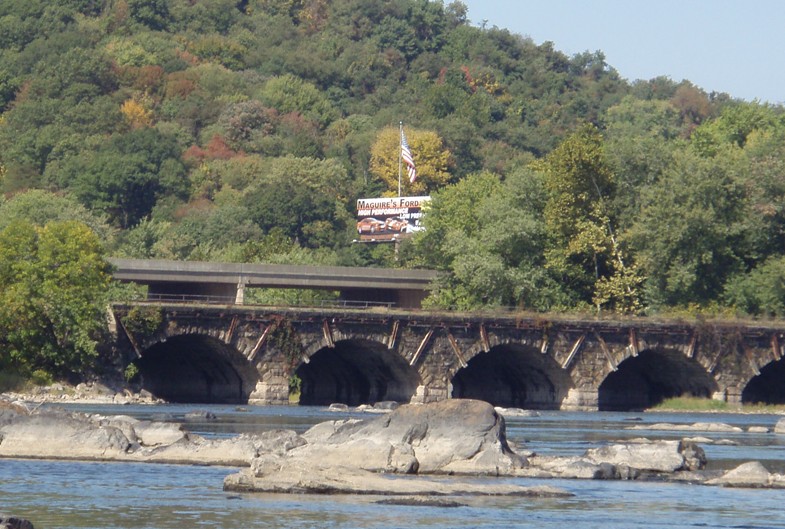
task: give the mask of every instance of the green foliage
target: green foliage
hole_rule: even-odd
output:
[[[130,16],[135,21],[140,24],[144,25],[153,30],[165,30],[170,22],[169,4],[168,0],[126,0]]]
[[[43,227],[54,221],[76,220],[90,226],[111,253],[124,256],[304,263],[326,262],[366,266],[430,266],[447,272],[430,302],[445,306],[515,305],[538,310],[594,307],[619,312],[663,311],[685,306],[780,314],[779,293],[764,294],[766,281],[777,281],[777,264],[785,246],[785,114],[782,106],[739,101],[664,77],[627,84],[599,51],[569,55],[504,29],[472,26],[464,3],[427,0],[198,0],[6,0],[0,6],[0,191],[9,199],[0,206],[0,230],[22,220]],[[435,195],[429,231],[401,247],[351,245],[355,199],[397,192],[397,124],[404,119],[420,177],[405,193]]]
[[[349,195],[348,179],[343,167],[331,160],[321,161],[308,158],[285,157],[273,160],[268,173],[249,190],[244,199],[244,204],[255,223],[266,233],[278,228],[287,236],[297,240],[304,246],[329,246],[339,235],[343,237],[345,226],[335,229],[347,220],[338,216],[337,205]],[[329,220],[326,225],[321,220]]]
[[[85,224],[95,233],[104,244],[110,245],[116,235],[114,230],[103,216],[91,212],[69,195],[62,195],[40,190],[33,190],[15,195],[9,200],[0,204],[0,230],[8,226],[13,221],[26,221],[37,226],[44,226],[50,222],[59,221],[75,221]]]
[[[283,355],[285,361],[285,365],[288,373],[294,373],[294,371],[301,361],[303,353],[302,347],[297,338],[296,332],[288,320],[280,319],[275,325],[269,339],[271,348]]]
[[[19,371],[31,373],[38,369],[55,376],[69,376],[90,368],[95,359],[98,334],[104,326],[105,296],[110,277],[108,264],[103,260],[100,243],[94,233],[85,225],[74,221],[52,222],[42,227],[36,227],[29,223],[18,221],[7,225],[0,233],[0,347],[7,362]]]
[[[599,310],[603,308],[622,313],[639,313],[643,310],[642,293],[643,276],[616,232],[617,214],[613,206],[616,193],[615,177],[605,154],[603,139],[595,127],[588,125],[579,129],[543,160],[533,165],[544,172],[549,193],[544,215],[549,231],[549,241],[545,252],[546,266],[563,282],[567,283],[583,302],[590,302]]]
[[[737,172],[738,160],[731,156],[718,159],[705,160],[685,152],[677,157],[656,185],[644,187],[641,191],[641,211],[629,234],[630,248],[635,254],[646,279],[647,303],[655,307],[686,305],[690,303],[705,304],[719,299],[726,281],[731,276],[743,270],[743,257],[750,247],[745,190]]]
[[[125,369],[123,373],[123,377],[125,381],[129,383],[134,382],[137,378],[139,376],[140,372],[137,365],[131,362]]]
[[[288,382],[289,392],[289,402],[299,402],[299,398],[301,393],[302,385],[302,381],[300,377],[296,374],[292,374],[289,378],[289,384]]]
[[[184,195],[188,187],[185,177],[185,168],[179,158],[179,149],[173,138],[164,136],[155,129],[145,128],[114,137],[94,153],[85,153],[71,160],[60,175],[61,182],[72,190],[82,203],[93,209],[109,215],[112,220],[121,227],[126,228],[133,226],[151,212],[157,199],[164,195]]]
[[[262,101],[282,113],[298,112],[307,118],[313,120],[323,127],[337,117],[337,113],[332,105],[317,87],[292,75],[283,75],[269,80],[261,90],[259,96]]]
[[[724,300],[732,306],[746,314],[780,317],[785,316],[785,256],[772,256],[748,273],[737,275],[729,279],[725,286]]]
[[[541,220],[544,198],[538,176],[528,171],[522,171],[503,183],[494,175],[487,173],[471,175],[452,186],[447,187],[435,195],[424,219],[426,231],[419,233],[415,240],[415,253],[417,262],[429,267],[449,271],[436,286],[429,302],[436,306],[469,309],[485,305],[526,307],[536,309],[556,308],[565,300],[564,295],[543,268],[544,225]]]
[[[153,334],[159,329],[163,321],[163,314],[162,309],[156,307],[140,306],[137,305],[130,308],[128,312],[123,319],[122,323],[127,331],[134,335],[148,336]]]
[[[652,409],[659,411],[688,411],[692,412],[707,411],[712,411],[716,412],[727,411],[730,407],[727,402],[718,400],[694,397],[676,397],[666,399]]]

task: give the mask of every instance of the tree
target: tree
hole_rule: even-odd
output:
[[[298,112],[307,118],[316,122],[322,127],[327,126],[330,122],[338,117],[338,113],[330,102],[316,86],[297,77],[288,74],[269,79],[260,92],[259,97],[266,104],[282,113]]]
[[[103,258],[100,242],[93,232],[82,223],[71,221],[50,223],[40,228],[21,221],[10,224],[0,232],[0,348],[7,365],[26,374],[39,369],[56,376],[76,376],[92,366],[95,359],[98,334],[104,326],[105,308],[105,294],[111,277],[108,263]]]
[[[401,177],[402,193],[410,195],[422,195],[445,185],[450,177],[448,170],[450,159],[450,152],[443,147],[440,137],[434,132],[407,128],[405,131],[408,144],[413,155],[417,171],[417,179],[412,183],[408,180],[405,167],[401,167]],[[370,172],[385,183],[390,193],[397,193],[399,178],[399,163],[401,148],[400,143],[401,139],[399,127],[387,127],[379,132],[371,149]]]
[[[0,203],[0,231],[13,222],[24,221],[40,227],[56,221],[75,221],[87,225],[99,238],[106,245],[110,245],[116,234],[116,230],[112,228],[105,217],[95,214],[88,210],[73,197],[69,195],[59,194],[41,190],[32,190],[17,194],[4,203]]]
[[[258,180],[248,191],[243,201],[251,217],[266,234],[276,228],[305,247],[329,246],[345,237],[346,223],[349,217],[346,208],[350,191],[350,181],[344,168],[334,160],[319,160],[289,156],[273,160],[266,175]]]
[[[645,287],[648,304],[656,309],[666,306],[708,305],[719,300],[727,279],[743,270],[744,256],[749,255],[751,235],[747,229],[748,202],[743,183],[738,174],[739,156],[731,151],[727,156],[705,159],[690,151],[681,151],[656,185],[643,187],[641,191],[641,209],[638,220],[630,228],[628,240],[646,279]]]
[[[605,305],[620,311],[638,310],[640,294],[638,289],[641,279],[625,255],[615,231],[611,206],[614,193],[614,176],[605,158],[602,137],[594,125],[585,125],[572,134],[540,163],[535,166],[544,173],[549,196],[544,212],[545,221],[549,232],[550,242],[546,254],[546,265],[577,293],[580,299],[598,306]]]
[[[135,21],[153,30],[165,30],[170,22],[171,19],[168,4],[168,0],[126,0],[131,18]]]
[[[731,306],[747,314],[782,318],[785,314],[785,257],[778,256],[770,258],[748,273],[738,274],[730,278],[725,287],[722,299]]]
[[[515,172],[504,183],[491,173],[473,174],[435,193],[431,205],[423,219],[426,230],[417,234],[414,241],[416,263],[448,272],[436,284],[428,302],[436,306],[469,309],[485,306],[513,306],[542,310],[566,305],[566,296],[543,267],[544,256],[545,227],[541,219],[545,199],[540,178],[529,170]]]
[[[183,165],[179,158],[181,150],[174,139],[163,135],[155,129],[143,128],[121,135],[115,136],[95,153],[84,153],[72,160],[62,175],[66,183],[82,203],[95,210],[106,213],[120,226],[124,228],[132,226],[150,213],[157,200],[165,195],[186,196],[189,186]]]

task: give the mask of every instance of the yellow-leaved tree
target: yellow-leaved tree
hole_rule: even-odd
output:
[[[409,196],[425,195],[447,183],[450,176],[448,171],[451,155],[436,132],[405,127],[404,131],[408,145],[415,163],[417,176],[413,183],[409,181],[405,164],[401,164],[401,194]],[[400,129],[396,127],[386,127],[379,132],[371,149],[370,170],[372,174],[382,180],[388,187],[390,194],[397,194],[399,179],[399,156],[401,151],[400,140]]]
[[[147,108],[143,101],[141,102],[134,99],[127,99],[121,106],[121,112],[129,126],[133,129],[137,129],[151,126],[153,120],[152,111]]]

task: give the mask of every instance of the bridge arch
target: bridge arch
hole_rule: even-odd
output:
[[[231,346],[212,336],[201,334],[183,334],[170,337],[155,344],[142,351],[140,357],[133,361],[139,373],[138,379],[142,387],[157,397],[170,402],[211,403],[247,403],[250,395],[259,380],[259,373],[244,356]]]
[[[759,374],[753,377],[748,381],[743,390],[741,396],[741,400],[743,404],[785,404],[785,358],[780,358],[779,360],[773,361],[761,368]]]
[[[399,355],[382,343],[361,339],[348,339],[335,342],[333,347],[323,347],[310,356],[307,362],[300,365],[295,372],[301,382],[300,405],[327,405],[333,403],[343,403],[348,405],[371,404],[383,401],[410,402],[421,382],[419,372],[412,367]]]
[[[618,365],[618,369],[610,373],[599,386],[598,395],[598,407],[600,411],[628,411],[645,409],[658,404],[669,398],[683,396],[711,398],[718,388],[717,383],[698,361],[685,355],[682,351],[675,349],[658,349],[645,349],[636,356],[630,356]]]
[[[559,409],[563,401],[574,384],[568,373],[549,356],[530,346],[511,344],[494,346],[487,352],[478,352],[468,361],[466,366],[457,371],[451,381],[453,398],[468,398],[484,400],[496,406],[535,409]]]

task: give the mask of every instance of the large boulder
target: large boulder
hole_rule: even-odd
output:
[[[751,488],[785,488],[785,476],[770,473],[760,462],[754,461],[742,464],[719,477],[705,482],[710,485],[718,485],[728,487]]]
[[[223,486],[228,490],[253,491],[411,494],[472,493],[480,491],[489,494],[528,494],[526,487],[499,483],[494,485],[404,478],[389,479],[389,474],[433,474],[512,475],[526,464],[526,460],[512,451],[506,442],[504,420],[488,403],[472,400],[450,400],[424,405],[404,405],[385,415],[369,420],[346,420],[321,423],[303,434],[301,438],[305,443],[286,452],[261,452],[249,469],[227,477]]]
[[[302,457],[336,466],[345,465],[349,461],[366,470],[403,473],[436,473],[509,474],[525,465],[525,459],[515,454],[507,445],[503,418],[486,402],[464,399],[457,399],[422,405],[404,405],[384,416],[366,421],[335,421],[315,426],[303,435],[309,444],[291,452],[292,456]]]

